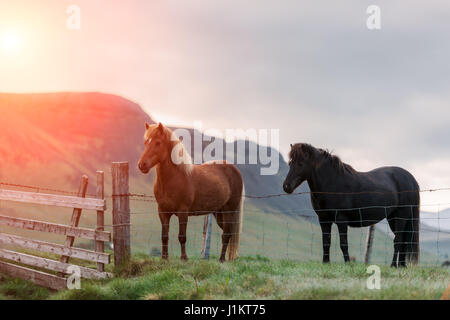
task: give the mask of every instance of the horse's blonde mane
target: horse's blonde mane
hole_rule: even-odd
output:
[[[177,167],[179,169],[185,174],[190,175],[192,172],[194,166],[190,155],[183,144],[176,135],[175,135],[173,131],[163,125],[163,134],[166,140],[172,141],[173,143],[172,149],[170,151],[171,155],[174,148],[177,148],[178,153],[181,157],[179,165],[174,163]],[[145,141],[150,141],[152,138],[152,134],[154,130],[158,128],[158,124],[148,125],[147,131],[146,129],[144,136]]]
[[[171,141],[174,141],[175,143],[172,149],[176,147],[181,154],[181,163],[176,165],[176,166],[186,174],[189,175],[192,173],[194,167],[191,156],[190,155],[183,144],[179,139],[170,129],[166,128],[170,133],[171,139]]]

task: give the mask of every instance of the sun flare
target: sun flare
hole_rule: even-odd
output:
[[[14,31],[8,30],[9,31],[5,31],[0,34],[0,46],[2,53],[9,55],[14,54],[18,52],[21,46],[22,39],[18,33]]]

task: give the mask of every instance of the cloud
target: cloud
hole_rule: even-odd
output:
[[[38,63],[30,59],[35,72],[12,72],[0,74],[3,91],[16,91],[14,87],[26,87],[26,91],[94,90],[120,94],[140,103],[150,114],[155,113],[188,125],[199,119],[209,128],[280,128],[280,152],[287,154],[289,143],[303,141],[332,150],[357,169],[365,170],[384,165],[399,165],[411,170],[423,187],[450,186],[450,177],[443,168],[450,168],[450,128],[449,124],[450,48],[448,25],[450,18],[450,4],[447,0],[411,1],[376,1],[381,9],[381,31],[371,31],[366,28],[366,8],[373,2],[364,0],[302,2],[291,0],[281,2],[257,0],[245,1],[168,1],[158,4],[146,1],[120,2],[79,0],[82,11],[82,30],[78,33],[69,33],[57,25],[64,22],[65,9],[59,2],[45,1],[34,12],[36,38],[42,39]],[[46,33],[38,33],[41,14],[45,14]],[[5,15],[14,16],[8,9],[12,2],[8,0]]]
[[[286,154],[290,142],[305,141],[333,150],[349,163],[362,170],[384,165],[399,165],[411,170],[424,185],[450,184],[450,177],[431,178],[430,169],[435,161],[441,161],[449,167],[450,143],[449,109],[450,66],[447,62],[450,50],[446,25],[450,17],[450,5],[444,1],[396,3],[380,1],[382,17],[382,31],[370,31],[365,28],[365,11],[369,1],[326,2],[307,4],[292,2],[282,5],[264,2],[240,4],[231,1],[226,4],[194,7],[190,4],[177,10],[179,24],[183,26],[182,59],[191,69],[181,91],[171,91],[174,95],[184,96],[191,86],[188,82],[195,83],[195,106],[191,112],[211,126],[248,127],[275,127],[281,129],[281,151]],[[173,105],[174,111],[181,106],[180,99],[174,98],[179,104]]]

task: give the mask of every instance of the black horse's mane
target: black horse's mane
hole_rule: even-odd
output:
[[[341,161],[341,159],[337,156],[332,154],[327,150],[319,148],[316,148],[309,144],[305,143],[298,143],[293,145],[289,154],[290,159],[294,162],[304,158],[305,155],[311,157],[315,161],[319,161],[323,159],[329,162],[333,167],[341,172],[356,173],[356,170],[352,166]]]

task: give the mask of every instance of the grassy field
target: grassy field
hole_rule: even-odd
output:
[[[135,255],[131,263],[125,269],[117,270],[115,279],[99,281],[82,280],[82,289],[53,292],[22,280],[13,279],[0,275],[0,299],[439,299],[450,283],[450,268],[440,268],[411,267],[404,269],[397,269],[381,266],[381,290],[370,290],[365,286],[368,276],[365,265],[359,263],[345,264],[337,263],[326,265],[316,262],[306,262],[302,263],[289,260],[271,260],[260,257],[243,257],[234,262],[221,264],[214,259],[207,261],[194,259],[184,262],[174,259],[163,261],[159,258],[149,258],[143,255]]]
[[[450,270],[436,266],[441,265],[434,254],[421,250],[421,266],[398,270],[387,267],[392,257],[392,238],[376,228],[371,263],[381,265],[381,290],[367,290],[366,285],[366,266],[362,265],[367,228],[349,229],[349,255],[356,257],[356,263],[344,266],[336,228],[332,230],[331,265],[323,265],[319,262],[322,257],[321,230],[314,218],[301,217],[303,211],[281,214],[267,208],[263,210],[250,202],[246,202],[241,247],[241,258],[232,263],[219,264],[213,256],[218,256],[221,244],[221,231],[214,221],[211,247],[212,261],[199,261],[202,239],[203,217],[193,217],[189,219],[187,248],[190,261],[183,263],[178,260],[180,249],[177,236],[178,224],[176,217],[172,219],[169,245],[170,261],[166,262],[150,255],[159,255],[161,226],[154,203],[133,201],[132,206],[132,220],[131,233],[134,258],[131,264],[122,271],[118,271],[114,279],[103,281],[82,281],[82,290],[53,292],[22,280],[9,278],[0,274],[0,299],[436,299],[440,298],[450,281]],[[12,215],[67,224],[72,210],[64,214],[62,210],[49,207],[22,209],[13,205],[2,204],[2,209]],[[59,243],[63,243],[65,237],[37,232],[0,227],[0,232],[13,233],[27,237]],[[84,211],[79,225],[89,227],[95,225],[96,214]],[[76,241],[75,246],[93,249],[93,242]],[[111,224],[109,210],[106,215],[106,224]],[[40,255],[57,260],[57,255]],[[80,260],[70,260],[75,263],[88,266]],[[107,271],[113,271],[110,264]]]
[[[299,210],[288,215],[277,212],[268,208],[264,211],[247,201],[245,205],[243,226],[240,244],[240,251],[243,256],[261,256],[273,259],[285,259],[301,261],[322,261],[322,233],[315,214],[311,217],[305,217],[305,211]],[[146,203],[143,205],[139,203],[132,203],[135,214],[132,214],[132,225],[131,229],[132,247],[135,253],[143,252],[150,254],[159,252],[161,245],[161,226],[155,205]],[[393,239],[378,228],[375,231],[371,262],[381,264],[390,264],[393,252]],[[201,251],[203,224],[203,215],[189,218],[187,237],[187,249],[189,257],[198,257]],[[349,228],[349,253],[359,262],[363,262],[368,228]],[[180,256],[180,246],[178,240],[178,220],[174,216],[171,221],[169,240],[169,254],[173,256]],[[332,242],[330,250],[330,257],[333,262],[344,262],[339,245],[337,227],[333,224],[332,233]],[[211,248],[212,254],[219,255],[221,247],[221,230],[214,220],[212,229]],[[421,253],[421,265],[439,265],[436,256],[424,250]]]

